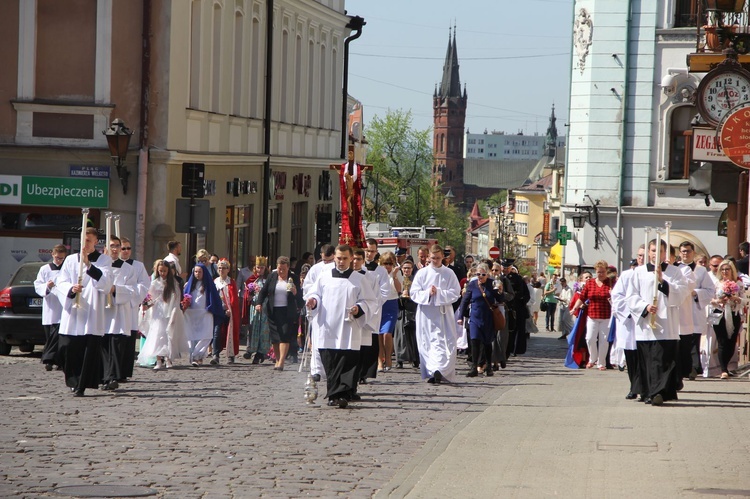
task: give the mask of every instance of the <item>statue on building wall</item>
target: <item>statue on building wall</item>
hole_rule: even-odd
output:
[[[578,68],[583,75],[586,59],[589,53],[589,48],[592,43],[593,26],[591,17],[585,8],[581,8],[576,17],[574,28],[574,43],[576,54],[578,58]]]

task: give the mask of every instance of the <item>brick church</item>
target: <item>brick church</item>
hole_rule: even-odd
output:
[[[450,32],[441,82],[436,86],[433,96],[433,116],[434,120],[433,155],[434,160],[432,173],[433,185],[441,188],[443,195],[448,197],[451,203],[468,213],[477,199],[483,199],[497,192],[498,188],[488,188],[464,184],[464,160],[463,156],[465,133],[465,123],[467,104],[467,94],[465,85],[462,91],[460,80],[455,27],[451,36]]]

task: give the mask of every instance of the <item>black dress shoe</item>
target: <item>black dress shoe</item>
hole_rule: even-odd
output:
[[[350,393],[349,399],[352,401],[359,401],[361,400],[361,396],[360,395],[356,393],[352,393],[351,395]]]
[[[365,385],[363,384],[367,384],[367,379],[365,378],[360,378],[359,383],[360,384]]]
[[[54,367],[51,363],[45,363],[44,366],[47,372],[48,371],[52,371]]]
[[[321,375],[319,374],[314,374],[313,376],[313,380],[316,382],[320,382],[321,380]]]
[[[625,367],[623,366],[618,366],[618,368],[620,372],[624,372],[625,371]]]
[[[84,395],[84,389],[74,389],[73,391],[73,395],[76,397],[83,397]]]
[[[651,397],[644,399],[644,403],[650,405],[652,404],[652,399]]]
[[[434,377],[430,377],[427,381],[427,383],[433,384],[437,383],[436,382]]]
[[[477,377],[478,375],[478,373],[476,369],[472,369],[465,375],[468,377]]]
[[[505,369],[507,365],[506,361],[500,361],[500,367],[503,369]]]
[[[247,360],[251,358],[252,357],[252,353],[250,352],[246,352],[243,354],[243,358]]]
[[[494,373],[492,368],[488,365],[484,373],[486,377],[490,377],[494,376]]]
[[[443,379],[443,377],[440,371],[435,371],[433,376],[436,384],[440,384]]]
[[[420,366],[419,362],[412,362],[412,364],[413,368],[417,368],[417,370]]]
[[[331,398],[330,400],[329,398],[327,405],[332,407],[337,405],[337,399],[335,399]]]
[[[338,408],[343,409],[347,407],[348,405],[348,401],[344,398],[339,398],[337,401]]]
[[[634,392],[629,392],[626,396],[625,398],[628,400],[633,400],[637,398],[637,394],[633,393]]]
[[[403,362],[398,362],[397,361],[396,366],[398,369],[402,369],[403,367]]]
[[[654,406],[659,406],[663,405],[664,402],[663,397],[661,394],[657,394],[652,398],[651,403]]]

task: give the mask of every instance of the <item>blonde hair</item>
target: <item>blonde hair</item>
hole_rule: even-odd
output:
[[[393,264],[395,265],[396,261],[396,259],[395,254],[391,251],[387,251],[380,255],[379,264],[381,265],[385,265],[386,263]]]
[[[594,264],[594,268],[597,270],[601,268],[605,269],[603,270],[608,270],[608,266],[607,262],[603,260],[599,260]]]

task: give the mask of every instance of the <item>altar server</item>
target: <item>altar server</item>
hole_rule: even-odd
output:
[[[101,380],[101,340],[107,328],[105,317],[106,294],[111,290],[111,258],[98,252],[95,248],[98,238],[97,229],[90,227],[85,230],[86,237],[83,242],[81,252],[66,257],[58,277],[58,285],[62,294],[66,296],[60,323],[59,351],[63,364],[66,383],[75,396],[84,396],[85,388],[97,388]],[[75,295],[80,295],[78,301]]]
[[[58,334],[62,312],[62,304],[66,296],[60,294],[59,289],[56,285],[58,275],[68,251],[64,245],[58,244],[52,250],[52,257],[53,261],[40,267],[34,285],[36,293],[43,298],[42,303],[42,323],[44,327],[46,340],[41,360],[48,372],[56,366],[61,366],[58,356]]]
[[[431,383],[439,384],[442,380],[453,381],[455,374],[457,334],[452,305],[460,296],[460,286],[455,274],[452,270],[442,264],[443,256],[443,248],[435,243],[430,249],[430,266],[422,269],[417,273],[411,285],[410,296],[417,305],[416,320],[417,343],[420,359],[421,377]]]

